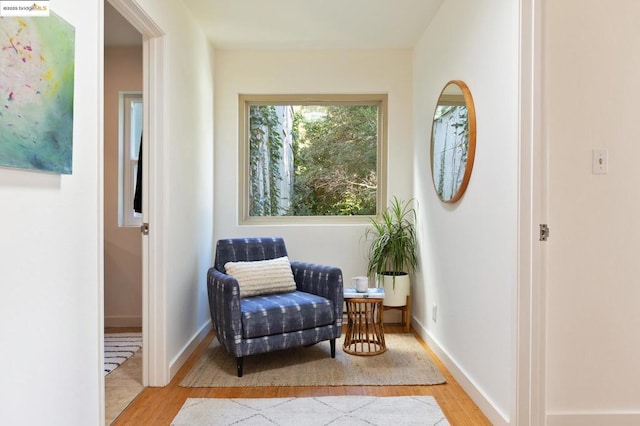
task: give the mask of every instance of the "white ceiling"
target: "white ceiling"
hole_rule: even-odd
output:
[[[413,47],[426,28],[444,0],[183,0],[215,48],[296,49],[315,49],[354,48],[360,49],[409,48]],[[128,44],[126,34],[135,41],[135,36],[121,27],[115,28],[119,21],[109,14],[111,8],[105,0],[105,44]]]

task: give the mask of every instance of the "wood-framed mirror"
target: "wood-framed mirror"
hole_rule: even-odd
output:
[[[446,203],[455,203],[461,198],[467,187],[473,167],[476,144],[476,120],[475,109],[471,93],[467,85],[463,81],[457,80],[447,82],[440,95],[434,113],[431,136],[431,170],[434,187],[439,198]]]

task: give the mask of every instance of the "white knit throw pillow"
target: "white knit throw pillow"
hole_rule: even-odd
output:
[[[236,262],[227,262],[224,266],[227,274],[233,276],[239,283],[241,297],[247,297],[266,294],[277,293],[291,292],[296,290],[296,286],[293,276],[289,258],[285,257],[260,261]]]

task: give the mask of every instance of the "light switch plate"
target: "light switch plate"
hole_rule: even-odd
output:
[[[604,174],[608,173],[608,153],[606,149],[594,149],[592,152],[592,174]]]

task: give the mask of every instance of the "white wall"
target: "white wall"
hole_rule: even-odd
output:
[[[388,167],[389,172],[388,193],[407,199],[412,196],[412,168],[411,51],[401,50],[379,51],[324,51],[297,51],[285,50],[267,51],[217,50],[216,54],[215,77],[215,120],[216,124],[215,139],[215,239],[243,236],[283,236],[291,259],[335,265],[342,268],[344,279],[350,283],[350,277],[366,274],[366,260],[361,238],[367,225],[318,225],[238,226],[238,136],[238,94],[337,93],[388,93],[388,142],[389,146]]]
[[[103,384],[100,348],[102,273],[99,269],[102,247],[101,165],[98,161],[102,151],[102,138],[99,120],[101,83],[98,77],[101,66],[102,42],[100,38],[102,22],[97,1],[57,0],[51,4],[51,9],[75,27],[75,91],[73,147],[73,175],[48,174],[0,168],[0,293],[0,365],[4,366],[0,391],[0,424],[77,424],[96,424],[100,416],[100,389]]]
[[[517,275],[518,157],[518,2],[507,0],[481,1],[471,0],[446,0],[415,49],[414,76],[414,104],[415,195],[420,205],[418,216],[421,267],[414,288],[414,325],[436,350],[481,408],[494,424],[506,424],[513,420],[515,395],[515,314]],[[439,201],[433,187],[430,169],[430,140],[431,124],[438,96],[445,84],[452,79],[464,80],[471,90],[477,114],[477,144],[474,168],[466,193],[457,204],[447,205]],[[437,322],[432,321],[432,307],[438,305]]]
[[[162,315],[154,320],[167,328],[165,352],[159,356],[166,359],[166,379],[176,372],[185,358],[188,346],[210,321],[206,288],[206,273],[212,261],[213,203],[213,57],[210,45],[192,17],[180,2],[161,2],[150,0],[139,0],[140,6],[164,33],[164,74],[162,96],[164,100],[162,142],[154,147],[159,171],[156,181],[151,183],[158,188],[151,203],[157,207],[153,214],[157,221],[149,225],[159,242],[157,251],[159,272],[155,281],[151,283],[151,289],[164,304],[159,310]]]
[[[637,53],[640,46],[640,4],[633,0],[619,0],[607,3],[594,0],[543,1],[543,86],[544,126],[549,152],[549,221],[551,237],[548,243],[547,322],[547,409],[549,425],[621,425],[640,424],[640,371],[638,355],[640,351],[640,295],[638,254],[640,250],[640,171],[637,160],[640,155],[638,108],[635,99],[640,91],[640,64]],[[609,173],[595,176],[591,171],[592,149],[608,149]]]
[[[101,362],[103,222],[102,187],[102,33],[103,22],[101,1],[79,3],[71,0],[57,0],[51,9],[76,27],[73,175],[61,176],[0,168],[0,275],[0,337],[3,349],[0,353],[0,362],[7,367],[2,376],[0,424],[98,424],[102,421],[101,390],[104,385]],[[162,292],[168,302],[166,321],[169,325],[166,348],[160,348],[169,365],[209,319],[204,279],[211,257],[212,224],[213,92],[209,44],[179,3],[141,2],[144,8],[165,32],[167,60],[163,94],[165,102],[164,145],[157,148],[164,161],[160,195],[167,229],[161,236],[163,261],[162,282],[154,283],[154,291]]]
[[[142,255],[141,234],[138,227],[118,227],[119,165],[119,92],[124,91],[142,91],[142,46],[136,47],[105,47],[104,62],[104,206],[104,305],[105,327],[142,327]]]

